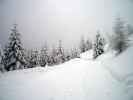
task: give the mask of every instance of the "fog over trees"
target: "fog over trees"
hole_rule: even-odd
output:
[[[1,66],[0,70],[2,71],[6,70],[7,71],[14,70],[18,69],[31,68],[39,66],[44,67],[47,65],[52,66],[64,63],[65,62],[75,58],[79,58],[81,53],[85,52],[89,50],[93,50],[93,58],[95,59],[99,56],[103,54],[105,51],[104,49],[105,45],[109,45],[108,48],[108,49],[116,51],[118,55],[128,48],[131,44],[130,36],[131,37],[133,33],[133,27],[129,24],[124,23],[124,21],[120,18],[116,18],[113,28],[113,32],[112,34],[107,36],[109,38],[106,38],[98,31],[93,41],[89,38],[85,38],[82,36],[80,41],[79,42],[79,47],[77,47],[69,48],[68,50],[64,48],[62,40],[59,40],[57,44],[58,45],[53,45],[52,48],[48,48],[50,47],[47,43],[47,41],[43,44],[41,48],[31,49],[31,50],[24,47],[23,48],[23,44],[21,40],[21,31],[19,34],[18,25],[16,24],[14,24],[12,29],[11,30],[11,34],[10,34],[8,42],[3,49],[1,47],[0,50],[0,62]]]

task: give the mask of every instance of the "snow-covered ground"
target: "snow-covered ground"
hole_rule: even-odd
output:
[[[133,100],[133,60],[132,62],[133,56],[133,47],[130,47],[129,49],[122,54],[115,58],[114,59],[114,55],[110,52],[104,54],[100,56],[97,60],[93,60],[91,59],[92,55],[92,51],[89,51],[85,53],[80,55],[81,58],[77,58],[69,61],[63,64],[52,67],[47,66],[46,68],[39,67],[28,69],[14,71],[3,73],[5,74],[0,74],[0,100]]]

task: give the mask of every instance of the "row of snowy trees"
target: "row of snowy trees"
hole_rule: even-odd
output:
[[[92,41],[89,39],[85,40],[84,37],[81,37],[80,44],[79,45],[80,53],[82,53],[91,49],[92,49]]]
[[[61,39],[58,44],[58,45],[55,49],[54,45],[52,49],[49,49],[47,44],[43,44],[45,45],[40,49],[42,50],[28,50],[24,49],[21,40],[21,36],[17,29],[17,25],[16,24],[14,25],[10,35],[8,44],[6,45],[4,49],[0,48],[0,70],[4,71],[5,70],[9,71],[10,70],[22,69],[27,68],[32,68],[37,66],[41,66],[44,67],[47,65],[51,66],[63,63],[69,60],[74,58],[79,57],[79,54],[91,49],[93,50],[93,58],[96,59],[97,57],[105,52],[104,50],[105,44],[109,44],[110,49],[117,51],[117,54],[119,54],[125,50],[130,44],[129,38],[133,33],[133,27],[130,25],[125,24],[121,19],[122,18],[117,18],[115,24],[113,28],[113,34],[109,35],[108,34],[108,39],[105,39],[98,31],[97,33],[94,41],[92,41],[89,39],[86,40],[82,37],[80,41],[79,48],[74,48],[69,51],[67,51],[63,48]]]
[[[64,49],[62,45],[61,39],[58,44],[57,48],[56,49],[53,45],[52,49],[49,49],[46,43],[44,46],[40,49],[42,50],[28,50],[24,51],[26,52],[26,58],[29,63],[27,67],[29,68],[29,67],[31,68],[36,66],[40,66],[45,67],[47,65],[51,66],[63,63],[70,60],[71,59],[75,58],[79,56],[79,54],[78,50],[74,49],[73,49],[69,52],[65,50]]]
[[[60,64],[73,58],[75,58],[79,56],[79,50],[78,50],[75,48],[68,52],[69,51],[64,50],[64,49],[62,45],[62,41],[60,40],[57,47],[55,49],[54,45],[53,47],[50,51],[46,43],[44,46],[40,49],[42,50],[28,50],[24,49],[21,40],[21,36],[19,32],[18,31],[16,23],[13,27],[13,28],[10,35],[8,44],[7,44],[3,50],[1,47],[0,52],[0,70],[5,70],[9,71],[12,70],[28,68],[32,68],[38,66],[46,67],[44,66],[49,65],[51,65],[49,66]]]

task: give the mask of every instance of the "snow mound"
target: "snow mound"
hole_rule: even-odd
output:
[[[92,60],[93,58],[93,50],[91,50],[93,49],[89,50],[81,54],[80,53],[80,58],[84,59],[85,60]]]
[[[119,55],[115,57],[112,58],[114,59],[108,60],[102,60],[104,64],[108,65],[106,66],[111,66],[111,68],[121,74],[126,75],[126,74],[133,73],[133,46],[130,47],[125,51]],[[102,56],[101,57],[102,59]]]

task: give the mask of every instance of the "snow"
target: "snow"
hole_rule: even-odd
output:
[[[133,60],[132,62],[133,56],[133,46],[131,46],[131,47],[126,50],[126,51],[119,55],[115,58],[111,60],[110,60],[103,62],[107,64],[107,65],[111,64],[112,68],[116,68],[114,69],[117,70],[122,74],[124,74],[133,73]]]
[[[85,60],[92,60],[93,58],[93,50],[91,50],[93,49],[89,50],[81,54],[80,53],[80,58],[84,59]]]
[[[132,63],[133,55],[133,46],[126,51],[122,54],[118,56],[115,58],[113,53],[111,51],[106,53],[102,55],[96,60],[92,60],[92,52],[91,50],[80,55],[80,58],[73,59],[63,64],[52,66],[53,67],[48,66],[45,68],[39,67],[21,70],[11,71],[3,73],[5,74],[0,74],[0,100],[132,100],[133,88],[129,88],[133,86],[133,78],[132,69],[133,61]]]

